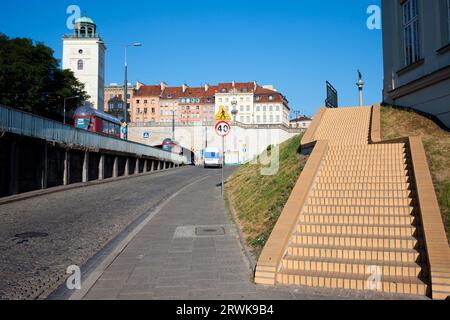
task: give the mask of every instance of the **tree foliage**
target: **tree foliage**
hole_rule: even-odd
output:
[[[66,111],[69,112],[74,109],[89,97],[84,90],[84,85],[76,79],[72,71],[59,69],[59,60],[54,58],[52,49],[39,42],[34,44],[31,39],[19,38],[10,39],[0,32],[0,104],[30,112],[57,120],[62,120],[62,114],[64,98],[78,96],[79,98],[71,99],[66,101]]]

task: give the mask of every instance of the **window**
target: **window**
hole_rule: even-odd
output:
[[[407,66],[415,63],[420,60],[420,52],[419,29],[419,21],[417,4],[417,0],[408,0],[403,6],[403,20],[404,32],[405,54],[405,62]]]
[[[264,105],[263,107],[263,111],[266,111],[266,106]]]
[[[109,111],[112,111],[114,108],[114,104],[115,103],[111,102],[109,104]]]
[[[122,110],[122,108],[123,104],[120,102],[118,103],[117,104],[118,110]]]
[[[260,115],[257,115],[257,123],[261,122],[260,121]]]
[[[249,112],[250,111],[250,107],[249,104],[246,108],[246,111]]]
[[[280,117],[278,114],[276,117],[276,122],[279,123],[280,121]]]
[[[270,112],[271,111],[273,111],[273,106],[271,104],[269,107]]]
[[[79,59],[81,60],[78,60],[77,65],[77,69],[79,70],[83,70],[84,65],[83,60]]]
[[[110,94],[110,99],[114,98],[114,94]]]
[[[279,112],[280,108],[277,104],[276,109],[277,112],[278,110]]]
[[[272,101],[273,100],[273,96],[271,94],[269,97],[269,101]]]
[[[144,112],[146,115],[147,112],[147,108],[144,108]]]
[[[260,105],[256,106],[256,111],[258,111],[259,113],[260,109],[260,106],[258,106]]]
[[[138,98],[136,101],[136,104],[139,104],[140,102],[140,100]]]
[[[136,108],[136,113],[140,113],[140,108]]]
[[[147,104],[147,100],[145,99],[144,101],[144,105],[146,105]]]

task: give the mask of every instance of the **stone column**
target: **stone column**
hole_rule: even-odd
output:
[[[70,153],[69,149],[65,149],[64,166],[63,185],[67,185],[70,184]]]
[[[144,163],[143,168],[143,173],[147,173],[148,171],[148,166],[147,168],[148,164],[148,160],[147,159],[143,159]]]
[[[112,176],[113,178],[117,178],[118,176],[118,158],[119,157],[115,156],[113,162],[113,169]]]
[[[139,158],[136,158],[135,165],[134,175],[135,174],[139,174],[139,168],[140,162]]]
[[[85,151],[83,163],[82,174],[82,182],[88,182],[89,178],[89,152],[87,151]]]
[[[99,161],[98,175],[98,179],[100,180],[104,180],[105,178],[105,155],[101,153]]]
[[[125,163],[124,176],[129,176],[129,170],[130,172],[129,168],[130,170],[129,165],[129,159],[127,156]]]

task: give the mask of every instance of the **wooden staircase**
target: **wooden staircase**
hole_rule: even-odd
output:
[[[379,121],[379,113],[375,119],[372,107],[321,110],[312,126],[305,135],[307,142],[302,141],[302,145],[311,145],[312,140],[316,144],[308,162],[259,259],[254,279],[259,284],[314,286],[318,287],[382,291],[390,293],[421,295],[431,295],[431,279],[427,248],[422,221],[409,145],[405,139],[386,143],[372,143],[371,132]],[[446,266],[450,252],[445,240],[442,258],[439,263],[439,271],[444,267],[445,272],[439,272],[439,282],[450,283]],[[435,296],[445,297],[449,286],[436,284],[442,291]]]

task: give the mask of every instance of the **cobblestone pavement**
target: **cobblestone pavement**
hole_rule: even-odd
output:
[[[181,188],[208,172],[199,168],[188,167],[101,184],[41,196],[7,204],[0,205],[0,299],[27,299],[44,298],[60,284],[64,281],[66,268],[71,264],[82,265],[132,222],[147,212],[159,202],[168,197]]]
[[[126,247],[104,271],[84,297],[84,299],[228,299],[234,300],[261,299],[419,299],[423,297],[400,296],[371,292],[344,290],[333,290],[317,288],[279,288],[256,286],[251,282],[252,276],[240,243],[236,227],[231,223],[224,206],[217,183],[221,170],[213,170],[211,176],[186,188],[167,204],[139,231]]]

